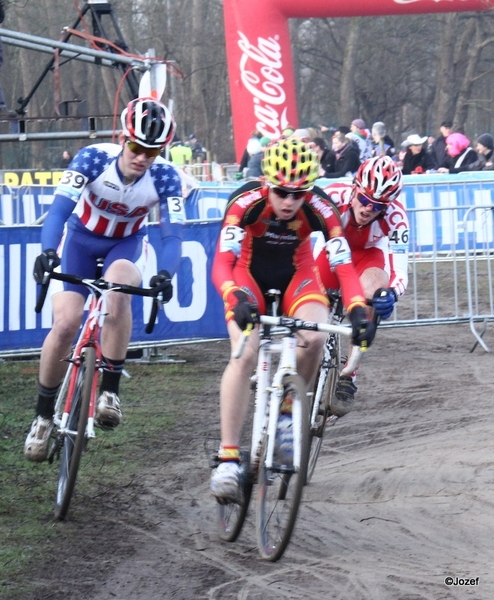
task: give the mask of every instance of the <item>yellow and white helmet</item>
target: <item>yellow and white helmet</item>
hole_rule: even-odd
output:
[[[311,189],[315,181],[319,176],[319,160],[310,143],[303,141],[296,137],[292,136],[285,139],[281,139],[269,145],[265,150],[261,165],[264,176],[270,184],[288,189],[305,190]]]

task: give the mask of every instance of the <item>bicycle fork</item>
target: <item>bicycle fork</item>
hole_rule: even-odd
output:
[[[62,391],[68,388],[67,397],[67,402],[63,408],[63,412],[60,419],[57,423],[59,430],[59,434],[63,435],[70,434],[76,436],[77,432],[69,430],[67,426],[72,400],[74,397],[75,389],[78,384],[79,367],[81,358],[80,357],[70,361],[71,362],[64,381],[62,385]],[[96,437],[94,426],[95,402],[96,392],[98,380],[99,362],[98,359],[92,381],[92,389],[85,435],[87,439]],[[84,352],[84,348],[82,348],[81,353]]]
[[[319,413],[321,406],[321,402],[324,401],[323,394],[325,386],[331,370],[337,368],[338,365],[332,364],[332,353],[336,342],[335,335],[330,335],[325,343],[323,353],[319,375],[317,379],[317,386],[310,416],[310,426],[312,432],[318,432],[321,428],[325,426],[325,423],[320,424]]]
[[[285,389],[285,378],[290,375],[296,375],[296,355],[297,341],[295,337],[287,336],[279,342],[273,342],[269,340],[261,340],[258,365],[258,376],[256,398],[256,404],[253,427],[252,464],[259,464],[262,449],[261,443],[265,433],[267,433],[267,447],[265,457],[265,467],[272,470],[278,419]],[[300,437],[301,411],[301,403],[295,399],[292,406],[294,448],[293,467],[298,470],[301,458],[301,441]],[[281,353],[278,368],[270,384],[271,375],[272,355]]]

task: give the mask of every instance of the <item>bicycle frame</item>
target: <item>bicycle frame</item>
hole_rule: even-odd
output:
[[[260,323],[265,327],[259,343],[257,370],[253,379],[256,383],[255,405],[252,432],[251,461],[251,468],[255,471],[258,467],[262,449],[261,445],[264,433],[268,431],[268,444],[265,461],[266,467],[270,469],[273,465],[274,443],[279,412],[283,391],[283,380],[290,375],[297,375],[296,364],[296,357],[297,339],[295,335],[295,331],[306,329],[318,330],[350,337],[352,329],[340,325],[330,324],[319,324],[299,321],[294,326],[293,319],[281,317],[260,316]],[[341,372],[343,374],[352,372],[359,363],[362,352],[358,346],[354,346],[351,353],[346,366]],[[272,340],[271,326],[285,326],[290,327],[279,342]],[[300,448],[299,439],[295,438],[294,469],[300,468]],[[272,377],[272,359],[275,354],[280,356],[277,370]],[[245,335],[233,356],[241,356],[243,345],[247,339]],[[292,417],[297,420],[301,417],[297,414],[298,406],[294,406],[295,412]],[[295,426],[294,431],[295,436],[299,435],[299,428]]]
[[[340,343],[339,334],[328,334],[324,347],[319,376],[316,381],[317,385],[314,394],[314,400],[310,420],[311,430],[318,429],[318,418],[321,402],[323,398],[323,391],[331,368],[338,368],[340,365],[331,365],[331,355],[334,350],[339,347]],[[339,291],[333,298],[332,309],[329,316],[329,323],[339,325],[343,319],[343,307],[341,298]],[[352,370],[350,371],[346,368],[338,372],[338,377],[342,374],[352,373],[354,364],[352,361]]]
[[[296,355],[297,339],[293,333],[285,334],[280,342],[274,342],[268,327],[268,337],[261,338],[259,347],[254,418],[252,436],[251,463],[254,467],[258,465],[261,454],[261,444],[264,432],[267,427],[268,437],[268,444],[266,453],[265,464],[268,469],[272,468],[276,430],[283,393],[283,380],[288,375],[298,375],[295,368],[296,362]],[[294,442],[295,449],[293,465],[296,470],[300,467],[299,439],[295,437]],[[280,355],[278,368],[272,378],[272,363],[273,355]],[[293,418],[296,423],[299,418],[297,411],[301,408],[296,402],[293,407]],[[299,436],[299,428],[295,427],[294,432],[295,436]]]
[[[88,315],[85,321],[71,356],[67,359],[70,364],[60,390],[55,408],[54,420],[60,434],[75,433],[67,429],[67,423],[72,403],[82,353],[86,347],[94,347],[96,355],[96,367],[93,379],[86,432],[86,438],[95,438],[94,422],[96,390],[98,381],[98,374],[102,361],[102,353],[98,337],[106,315],[106,294],[117,289],[101,291],[86,280],[85,284],[91,289],[91,298]],[[66,396],[66,401],[62,411],[61,401]],[[68,385],[68,394],[65,393]]]

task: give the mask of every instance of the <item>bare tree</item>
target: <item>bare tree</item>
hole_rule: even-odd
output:
[[[494,17],[488,13],[446,14],[355,18],[295,19],[290,22],[300,126],[309,126],[349,124],[356,117],[364,118],[369,125],[381,119],[396,142],[412,130],[422,134],[436,132],[441,121],[450,119],[471,138],[494,127],[492,92],[494,82]],[[217,0],[112,0],[111,5],[121,31],[121,39],[108,27],[110,38],[134,54],[142,54],[154,48],[156,56],[172,61],[183,74],[183,79],[169,75],[163,102],[172,103],[179,135],[183,137],[193,132],[220,162],[234,161],[230,100],[224,38],[223,3]],[[57,102],[83,100],[93,116],[118,114],[129,99],[120,70],[62,59],[57,68],[49,71],[27,106],[28,115],[56,116]],[[68,0],[39,0],[27,3],[11,0],[3,27],[53,39],[60,39],[62,27],[72,25],[79,14]],[[2,82],[9,106],[16,109],[17,99],[29,93],[49,60],[49,55],[10,46],[5,48],[5,62],[2,71]],[[42,144],[35,159],[22,158],[22,163],[46,160],[48,144]],[[92,33],[92,21],[88,12],[79,29]],[[5,158],[14,146],[7,144],[0,151]],[[71,43],[87,45],[87,41],[71,38]],[[48,127],[44,124],[33,124],[29,127]],[[0,130],[5,131],[6,125],[0,122]]]
[[[338,114],[338,119],[340,123],[349,123],[358,116],[358,111],[355,98],[355,71],[357,63],[359,48],[359,40],[361,19],[357,17],[350,20],[348,34],[343,57],[342,72],[340,88],[340,104]]]

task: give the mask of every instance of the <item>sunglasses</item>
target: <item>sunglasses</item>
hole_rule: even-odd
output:
[[[288,196],[292,196],[295,200],[299,200],[305,197],[308,190],[288,190],[283,188],[277,187],[271,187],[272,191],[278,196],[283,199],[287,198]]]
[[[386,203],[381,202],[373,200],[371,200],[365,196],[359,193],[357,193],[357,199],[362,205],[362,206],[366,207],[369,205],[371,206],[373,211],[380,212],[386,209]]]
[[[129,140],[125,143],[129,149],[133,154],[138,155],[145,154],[147,158],[153,158],[157,157],[160,153],[161,149],[159,148],[150,148],[144,147],[133,141]]]

